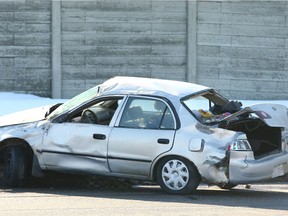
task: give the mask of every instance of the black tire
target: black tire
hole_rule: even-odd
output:
[[[22,187],[27,179],[28,173],[28,161],[27,156],[25,152],[22,148],[18,147],[10,147],[5,150],[4,154],[3,167],[3,180],[4,186],[11,187]]]
[[[193,164],[187,160],[179,157],[171,157],[161,160],[157,168],[157,179],[159,184],[163,190],[169,193],[174,194],[189,194],[196,190],[200,182],[200,177],[198,172]]]
[[[230,190],[237,186],[237,184],[229,183],[225,183],[227,184],[219,185],[218,186],[219,188],[224,189]]]

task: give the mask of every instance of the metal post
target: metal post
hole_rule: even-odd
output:
[[[51,79],[52,87],[51,91],[52,95],[52,98],[61,98],[62,96],[62,81],[61,60],[61,0],[52,0],[52,81]]]
[[[186,73],[187,81],[189,82],[196,83],[197,81],[197,30],[197,0],[187,0],[187,60]]]

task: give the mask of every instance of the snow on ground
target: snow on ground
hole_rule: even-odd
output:
[[[19,94],[7,92],[0,92],[0,116],[2,116],[8,114],[33,108],[55,104],[60,102],[64,102],[67,100],[61,99],[56,99],[44,98],[32,95],[26,94]],[[241,100],[243,107],[252,105],[258,103],[275,103],[282,104],[288,107],[288,100],[267,101],[247,100]]]
[[[281,104],[287,107],[288,107],[288,100],[240,100],[242,103],[244,108],[245,107],[250,106],[256,104],[262,103],[266,103]]]
[[[26,94],[19,94],[7,92],[0,92],[0,116],[2,116],[8,114],[33,108],[45,106],[66,101],[63,99],[56,99],[44,98],[32,95]]]

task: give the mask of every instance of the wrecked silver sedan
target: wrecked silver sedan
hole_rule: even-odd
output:
[[[288,112],[287,107],[275,104],[262,104],[244,108],[240,102],[227,100],[212,89],[207,87],[183,82],[143,78],[121,77],[116,77],[81,94],[61,105],[53,106],[41,119],[30,122],[26,115],[13,124],[5,122],[5,116],[0,119],[0,147],[1,177],[7,186],[14,187],[23,186],[30,176],[43,177],[46,171],[51,171],[103,175],[157,182],[165,192],[180,194],[190,193],[197,189],[200,182],[229,189],[239,184],[245,184],[273,179],[288,174]]]

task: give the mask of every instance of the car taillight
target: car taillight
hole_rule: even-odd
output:
[[[227,150],[230,151],[250,151],[252,150],[250,145],[248,141],[249,140],[240,139],[239,140],[235,140],[233,143],[228,146]]]

